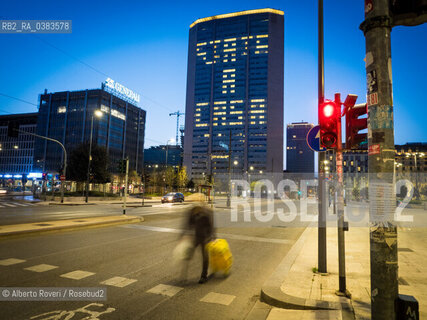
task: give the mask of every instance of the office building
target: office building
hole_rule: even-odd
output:
[[[183,149],[178,145],[161,145],[159,146],[153,146],[149,148],[144,150],[144,164],[146,172],[149,172],[154,169],[165,169],[167,165],[176,168],[182,166],[182,157]]]
[[[34,141],[35,141],[34,136],[22,132],[18,132],[18,137],[8,137],[8,124],[12,122],[16,123],[20,131],[22,131],[35,134],[36,130],[37,118],[37,113],[27,113],[23,114],[0,115],[0,174],[3,176],[20,175],[25,174],[27,175],[33,171]]]
[[[91,124],[93,120],[93,134],[92,143],[106,147],[109,156],[110,166],[110,171],[114,173],[118,170],[118,160],[129,157],[129,171],[142,172],[143,164],[144,137],[146,112],[137,106],[137,103],[121,95],[110,90],[103,84],[101,89],[96,89],[76,91],[68,91],[52,93],[45,93],[40,96],[40,102],[37,126],[37,134],[56,139],[65,145],[68,155],[77,145],[89,142],[91,134]],[[44,172],[59,172],[63,162],[63,155],[61,147],[57,144],[40,139],[36,139],[36,144],[34,160],[34,165]],[[96,116],[97,109],[101,111],[101,117]]]
[[[314,173],[314,151],[308,146],[306,138],[308,133],[313,126],[313,125],[306,122],[300,122],[296,123],[292,123],[287,125],[287,143],[286,147],[287,163],[287,171],[290,173]]]
[[[189,177],[201,181],[205,175],[226,174],[228,170],[228,155],[230,146],[234,173],[242,174],[283,173],[283,130],[284,15],[282,11],[271,9],[259,9],[219,15],[196,20],[190,27],[188,60],[184,149],[184,164],[188,169]]]

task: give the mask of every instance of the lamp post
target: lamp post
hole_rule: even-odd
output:
[[[93,129],[94,116],[98,117],[99,119],[102,115],[102,111],[98,110],[95,110],[91,117],[91,127],[90,132],[89,151],[89,155],[87,173],[86,193],[86,195],[85,202],[88,203],[89,186],[90,180],[90,172],[92,156],[91,154],[92,150]]]

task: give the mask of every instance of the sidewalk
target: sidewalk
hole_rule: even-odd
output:
[[[115,216],[111,216],[88,218],[79,218],[63,220],[40,222],[0,226],[0,239],[9,238],[9,237],[50,232],[68,230],[72,230],[84,228],[113,225],[131,223],[136,223],[144,221],[142,217],[123,215],[119,215]]]
[[[327,227],[327,261],[328,275],[323,275],[313,272],[317,265],[317,227],[308,227],[275,272],[265,284],[262,290],[262,300],[274,306],[263,319],[273,320],[280,319],[370,319],[370,264],[369,229],[356,227],[345,233],[346,239],[346,265],[347,287],[351,294],[351,299],[337,296],[335,292],[338,288],[338,264],[337,227]],[[404,229],[399,228],[398,232],[399,260],[399,294],[413,295],[418,301],[420,309],[420,319],[427,318],[427,245],[427,230],[423,228]],[[301,310],[287,310],[278,308],[299,309]]]

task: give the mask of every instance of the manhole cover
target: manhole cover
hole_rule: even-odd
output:
[[[38,223],[40,224],[36,224],[34,225],[41,226],[50,226],[53,224],[42,223]]]
[[[415,252],[411,249],[409,248],[405,248],[401,247],[403,248],[398,248],[398,251],[407,252]]]

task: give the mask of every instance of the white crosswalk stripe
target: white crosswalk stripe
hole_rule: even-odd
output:
[[[10,258],[6,259],[0,260],[0,265],[4,266],[8,266],[25,262],[26,260],[14,258]]]
[[[9,203],[2,203],[5,205],[9,207],[15,207],[17,206]]]
[[[181,287],[174,286],[162,284],[160,284],[146,291],[149,293],[158,294],[170,297],[174,296],[176,294],[182,290],[184,289]]]
[[[113,286],[122,288],[133,283],[137,281],[136,279],[130,279],[122,277],[114,277],[101,282],[101,284]]]
[[[18,206],[27,206],[29,205],[22,203],[12,202],[10,203]]]
[[[25,207],[38,205],[39,203],[21,202],[0,202],[0,208],[13,207]]]
[[[62,277],[76,280],[80,280],[87,277],[94,275],[95,273],[90,272],[81,270],[77,270],[65,274],[59,275]]]

